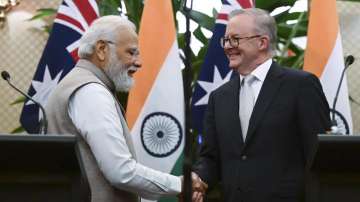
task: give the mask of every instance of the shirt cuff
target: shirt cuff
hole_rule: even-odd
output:
[[[182,185],[181,178],[176,176],[169,175],[170,177],[171,183],[170,188],[176,192],[177,194],[181,193],[182,189]]]

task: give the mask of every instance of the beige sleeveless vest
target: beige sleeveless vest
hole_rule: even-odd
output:
[[[48,118],[48,133],[65,134],[73,134],[77,136],[78,140],[78,147],[81,159],[82,159],[86,175],[90,186],[91,194],[91,202],[134,202],[139,200],[136,195],[132,193],[112,187],[102,174],[88,145],[79,133],[72,122],[68,114],[68,108],[69,100],[72,94],[82,87],[90,83],[98,83],[104,86],[114,95],[114,85],[108,77],[102,71],[89,61],[85,60],[79,60],[74,69],[71,70],[55,89],[49,98],[45,108]],[[120,117],[123,130],[123,133],[130,151],[134,158],[136,158],[129,130],[121,111],[121,107],[114,96],[114,104]]]

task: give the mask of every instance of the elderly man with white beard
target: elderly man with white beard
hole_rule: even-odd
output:
[[[105,202],[122,201],[127,202],[138,201],[138,196],[149,199],[157,199],[163,196],[178,195],[182,189],[182,182],[181,178],[146,167],[137,162],[129,130],[123,115],[122,107],[114,95],[117,91],[129,91],[134,82],[132,76],[142,65],[139,59],[138,42],[134,24],[120,16],[107,16],[96,19],[81,38],[78,53],[80,59],[72,70],[68,73],[51,94],[46,107],[49,123],[49,133],[74,134],[79,138],[79,151],[84,164],[85,172],[89,181],[92,202]]]

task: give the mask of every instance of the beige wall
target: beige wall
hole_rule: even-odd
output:
[[[27,21],[35,12],[39,8],[57,8],[61,0],[22,0],[19,6],[8,14],[8,21],[4,28],[0,29],[0,71],[5,70],[9,71],[12,76],[12,81],[20,88],[27,91],[48,36],[47,34],[38,30],[45,22],[37,21]],[[360,3],[346,2],[338,1],[337,3],[340,20],[340,24],[344,50],[345,55],[351,54],[355,56],[356,60],[347,73],[349,89],[350,95],[360,103],[360,22]],[[19,116],[21,111],[22,105],[10,106],[10,103],[17,99],[20,95],[9,87],[2,79],[0,82],[0,133],[8,132],[19,126]],[[353,119],[354,131],[360,134],[360,105],[351,101],[351,106]]]
[[[32,21],[26,21],[33,16],[37,9],[42,8],[57,8],[61,0],[22,0],[19,6],[12,10],[7,15],[7,21],[4,27],[0,31],[0,71],[6,70],[12,75],[12,82],[21,89],[27,91],[38,62],[40,58],[48,36],[46,33],[40,30],[45,22],[40,20]],[[21,96],[8,86],[5,81],[1,80],[0,83],[0,133],[9,132],[20,125],[18,120],[22,108],[22,104],[11,106],[9,104]]]
[[[344,56],[351,54],[355,57],[355,61],[351,67],[347,71],[347,75],[349,91],[350,96],[358,102],[358,104],[354,102],[350,102],[353,121],[353,129],[354,133],[360,134],[360,71],[360,3],[355,2],[337,1],[337,7],[339,15],[340,27],[342,37]]]

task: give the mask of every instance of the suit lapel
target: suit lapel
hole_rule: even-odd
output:
[[[253,135],[255,131],[257,126],[264,116],[265,113],[273,99],[276,94],[277,93],[282,81],[281,76],[283,73],[281,68],[274,62],[273,62],[266,77],[261,89],[255,105],[251,116],[248,131],[244,148],[246,147],[246,145],[249,141]]]
[[[244,142],[242,135],[240,123],[239,112],[239,96],[240,80],[240,76],[236,75],[229,85],[229,87],[226,92],[226,97],[224,105],[227,109],[226,112],[229,117],[230,122],[228,123],[230,130],[234,135],[235,139],[240,141],[242,145]]]

